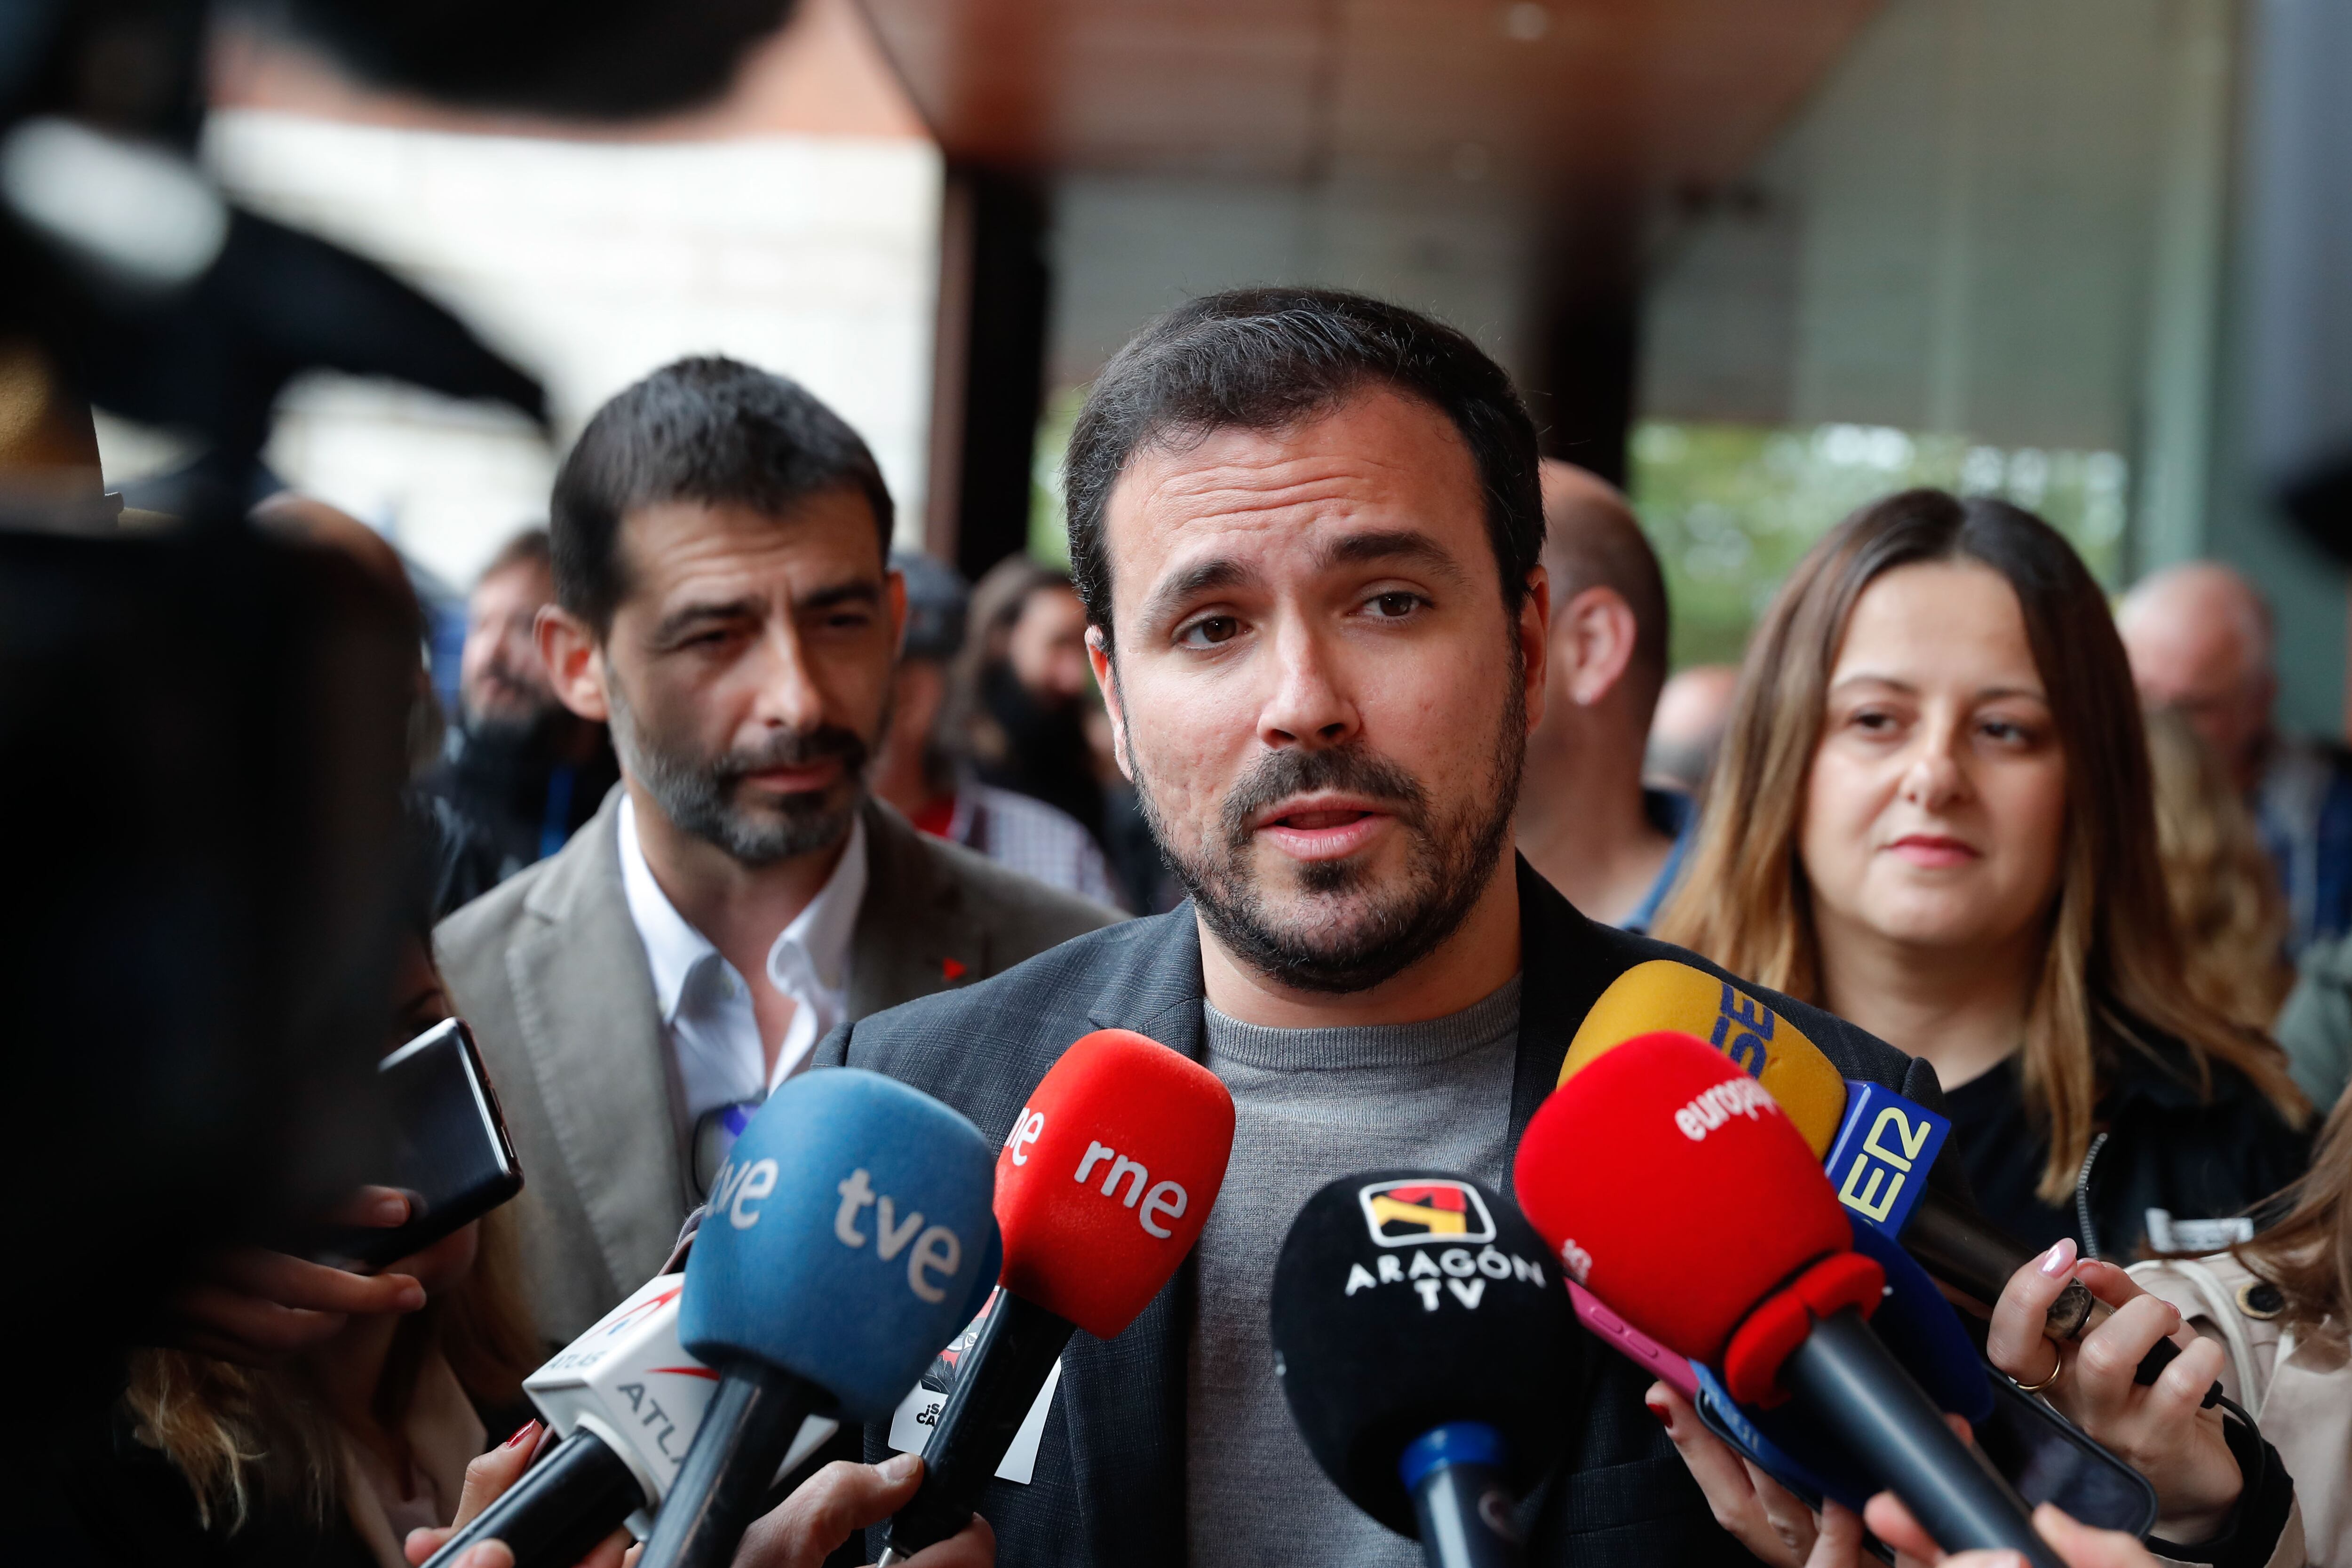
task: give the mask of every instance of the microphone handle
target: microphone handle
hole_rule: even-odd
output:
[[[585,1429],[576,1430],[541,1456],[510,1489],[455,1534],[429,1561],[425,1568],[451,1568],[472,1545],[488,1539],[499,1540],[512,1552],[518,1568],[570,1568],[648,1500],[628,1465],[602,1439]]]
[[[1512,1498],[1502,1470],[1503,1446],[1497,1430],[1483,1423],[1465,1422],[1437,1427],[1408,1447],[1400,1466],[1413,1498],[1419,1537],[1427,1568],[1518,1568],[1522,1557],[1510,1516]]]
[[[747,1359],[727,1366],[655,1522],[638,1568],[728,1568],[804,1419],[833,1402],[824,1388],[782,1369]]]
[[[2025,1504],[1981,1456],[1950,1429],[1940,1412],[1853,1309],[1848,1307],[1816,1321],[1808,1335],[1782,1363],[1780,1379],[1837,1438],[1875,1483],[1893,1491],[1931,1538],[1947,1552],[2003,1548],[2017,1551],[2037,1568],[2064,1568],[2059,1558],[2034,1531]]]
[[[1940,1191],[1923,1192],[1898,1239],[1935,1279],[1971,1300],[1981,1316],[1990,1317],[2010,1279],[2033,1257],[2022,1245],[1979,1217],[1963,1211]],[[2042,1333],[2053,1342],[2078,1338],[2094,1321],[2100,1304],[2081,1283],[2071,1281],[2045,1313]]]
[[[1008,1290],[1000,1291],[977,1340],[961,1359],[955,1383],[924,1447],[925,1473],[915,1495],[891,1520],[885,1562],[901,1560],[961,1531],[970,1521],[981,1492],[996,1470],[1076,1327],[1070,1321]]]
[[[1899,1240],[1933,1277],[1977,1302],[1981,1315],[1989,1318],[2010,1278],[2032,1258],[2023,1247],[1991,1226],[1960,1210],[1940,1193],[1924,1193]],[[2053,1342],[2080,1339],[2112,1315],[2112,1309],[2095,1299],[2079,1281],[2070,1281],[2044,1315],[2042,1334]],[[2152,1384],[2179,1352],[2169,1339],[2159,1339],[2136,1368],[2135,1382],[2143,1386]],[[2219,1381],[2210,1387],[2202,1407],[2210,1408],[2222,1397]]]

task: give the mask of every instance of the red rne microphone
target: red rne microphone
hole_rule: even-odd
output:
[[[882,1568],[961,1531],[1075,1329],[1106,1341],[1117,1337],[1162,1289],[1197,1241],[1220,1189],[1232,1147],[1236,1117],[1230,1093],[1206,1068],[1138,1033],[1110,1028],[1082,1037],[1055,1063],[1015,1119],[996,1163],[994,1209],[1005,1252],[1000,1289],[987,1309],[975,1343],[959,1359],[952,1388],[924,1447],[925,1475],[916,1496],[892,1519]]]
[[[1636,1038],[1593,1060],[1544,1101],[1523,1135],[1513,1171],[1518,1204],[1570,1274],[1643,1332],[1676,1352],[1717,1368],[1738,1402],[1762,1407],[1791,1399],[1843,1443],[1876,1485],[1894,1491],[1945,1552],[2006,1547],[2043,1568],[2061,1568],[2010,1486],[1946,1424],[1939,1411],[1867,1326],[1885,1288],[1880,1266],[1853,1251],[1850,1225],[1810,1144],[1760,1084],[1691,1035],[1663,1031]]]

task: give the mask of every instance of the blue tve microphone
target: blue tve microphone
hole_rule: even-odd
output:
[[[976,1310],[1003,1255],[992,1210],[995,1149],[965,1117],[930,1097],[875,1073],[839,1068],[805,1074],[780,1087],[744,1130],[713,1180],[709,1206],[686,1270],[678,1328],[682,1347],[719,1373],[719,1383],[655,1523],[640,1568],[718,1568],[728,1563],[803,1417],[821,1412],[850,1424],[883,1420]]]

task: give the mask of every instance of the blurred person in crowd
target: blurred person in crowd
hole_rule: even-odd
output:
[[[528,1185],[522,1195],[526,1273],[541,1328],[568,1341],[656,1270],[747,1116],[837,1022],[994,973],[1116,915],[917,831],[867,793],[865,768],[884,733],[905,604],[903,579],[887,564],[893,504],[867,447],[835,414],[792,381],[715,356],[678,361],[623,391],[595,414],[557,474],[551,523],[557,599],[537,620],[540,647],[558,698],[576,715],[610,725],[623,780],[568,846],[449,918],[437,933],[443,970],[497,1079]]]
[[[890,563],[906,584],[907,625],[892,688],[888,728],[872,770],[871,788],[919,829],[982,854],[1013,870],[1107,905],[1118,903],[1101,848],[1076,819],[1034,797],[982,783],[964,755],[948,717],[950,669],[962,647],[969,591],[953,569],[917,552],[895,552]]]
[[[2116,617],[2138,689],[2148,704],[2178,709],[2216,751],[2255,810],[2263,840],[2277,863],[2290,911],[2288,953],[2294,958],[2314,941],[2352,933],[2352,756],[2330,742],[2281,734],[2273,721],[2277,686],[2273,613],[2257,590],[2239,572],[2214,562],[2196,562],[2158,572],[2138,583],[2124,599]]]
[[[958,675],[963,689],[958,695],[980,780],[1045,802],[1077,821],[1100,842],[1104,826],[1103,790],[1085,724],[1093,682],[1086,659],[1084,609],[1067,574],[1016,555],[1000,563],[982,576],[971,594],[968,646]]]
[[[2307,1108],[2275,1046],[2214,1012],[2187,987],[2182,947],[2162,885],[2142,715],[2102,592],[2063,538],[2031,514],[1997,501],[1914,489],[1863,508],[1813,548],[1777,595],[1750,652],[1693,858],[1658,933],[1850,1019],[1930,1063],[1946,1089],[1961,1160],[1989,1217],[2037,1247],[2074,1237],[2086,1257],[2133,1257],[2157,1212],[2181,1221],[2234,1215],[2302,1171]]]
[[[1531,865],[1584,914],[1633,931],[1646,931],[1679,868],[1695,810],[1689,795],[1643,786],[1641,774],[1653,710],[1666,677],[1669,603],[1658,562],[1622,492],[1585,470],[1549,458],[1541,466],[1547,533],[1544,552],[1551,595],[1548,689],[1542,721],[1530,732],[1516,826],[1517,845]]]
[[[408,752],[416,783],[409,792],[436,820],[429,841],[438,858],[431,891],[432,910],[437,919],[489,889],[505,875],[501,851],[485,828],[430,786],[444,744],[445,723],[427,663],[426,614],[398,551],[374,529],[323,501],[286,489],[256,505],[251,519],[266,531],[341,552],[357,562],[399,606],[414,637],[413,693],[408,712]]]
[[[520,1383],[542,1352],[523,1301],[513,1210],[504,1206],[371,1278],[341,1276],[375,1297],[332,1313],[289,1303],[316,1300],[288,1280],[341,1271],[281,1255],[248,1252],[224,1260],[213,1279],[183,1293],[175,1317],[183,1346],[134,1352],[124,1392],[103,1435],[92,1435],[68,1471],[74,1507],[105,1559],[127,1563],[320,1564],[404,1568],[402,1543],[411,1529],[448,1523],[457,1510],[467,1465],[488,1446],[486,1419],[502,1432],[523,1410]],[[451,1015],[432,956],[431,892],[444,858],[433,814],[412,804],[409,907],[379,1050],[388,1053]],[[376,1187],[368,1223],[398,1225],[409,1217],[406,1199]]]
[[[1023,1568],[1276,1562],[1297,1567],[1407,1568],[1422,1550],[1355,1508],[1312,1462],[1282,1396],[1265,1326],[1275,1256],[1302,1201],[1344,1173],[1411,1163],[1502,1184],[1517,1143],[1593,1002],[1625,972],[1650,959],[1705,960],[1587,919],[1510,849],[1527,738],[1549,701],[1551,599],[1535,427],[1504,371],[1460,332],[1402,308],[1336,290],[1265,288],[1194,300],[1150,325],[1105,367],[1075,424],[1066,461],[1071,557],[1088,615],[1087,648],[1125,770],[1192,899],[1182,909],[1092,933],[966,993],[940,994],[835,1030],[819,1060],[891,1073],[1003,1135],[1033,1085],[1072,1040],[1097,1027],[1129,1027],[1202,1062],[1232,1090],[1237,1121],[1231,1162],[1181,1285],[1112,1341],[1072,1340],[1029,1484],[990,1483],[978,1504]],[[1734,1552],[1641,1401],[1649,1379],[1622,1358],[1600,1357],[1562,1419],[1565,1458],[1526,1518],[1528,1563],[1596,1568],[1727,1560]],[[1929,1070],[1838,1019],[1764,992],[1845,1074],[1941,1105]],[[882,1457],[886,1425],[866,1428],[866,1455]],[[1958,1186],[1948,1161],[1928,1181]]]
[[[411,706],[408,742],[413,770],[421,773],[438,756],[445,726],[425,659],[427,622],[425,610],[398,551],[377,531],[358,519],[319,499],[283,489],[255,505],[250,515],[256,525],[280,537],[339,552],[357,562],[401,606],[414,627],[416,647],[415,695]]]
[[[2297,1084],[2323,1112],[2337,1104],[2352,1079],[2352,935],[2316,942],[2305,950],[2295,966],[2295,979],[2278,1015],[2273,1032],[2288,1057]]]
[[[460,719],[439,765],[425,782],[497,856],[496,879],[501,879],[560,849],[594,813],[619,776],[605,726],[574,714],[557,700],[538,648],[534,626],[538,611],[554,601],[552,555],[545,529],[524,529],[501,546],[480,574],[468,599],[467,633],[460,662]]]
[[[2252,816],[2222,763],[2180,713],[2158,708],[2146,714],[2158,849],[2166,888],[2182,940],[2186,986],[2200,1001],[2225,1018],[2257,1033],[2269,1032],[2294,976],[2283,953],[2287,920],[2274,864],[2265,851]]]
[[[1718,754],[1740,673],[1735,665],[1698,665],[1678,671],[1667,679],[1658,697],[1647,742],[1644,768],[1646,777],[1663,786],[1701,800]]]

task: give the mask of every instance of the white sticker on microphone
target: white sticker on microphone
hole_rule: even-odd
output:
[[[996,1470],[997,1479],[1023,1485],[1030,1485],[1048,1413],[1061,1373],[1061,1361],[1057,1359]],[[927,1384],[937,1380],[928,1377],[904,1398],[894,1413],[888,1438],[891,1448],[900,1452],[922,1452],[949,1397],[950,1389],[934,1389]]]

